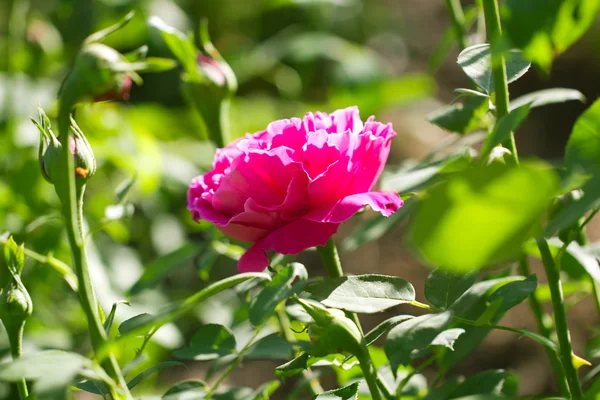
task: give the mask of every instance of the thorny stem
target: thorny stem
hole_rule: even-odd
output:
[[[86,186],[75,181],[75,176],[74,158],[70,150],[69,139],[71,135],[70,122],[70,106],[75,103],[61,99],[59,118],[59,126],[60,132],[59,139],[62,143],[61,152],[62,161],[66,166],[55,183],[55,189],[61,201],[69,243],[72,255],[72,260],[78,280],[80,302],[87,319],[92,346],[95,352],[99,351],[108,340],[99,313],[99,309],[90,276],[82,231],[83,219],[83,195]],[[127,385],[114,355],[110,354],[102,363],[107,373],[116,383],[118,387],[110,387],[111,395],[114,400],[131,399]]]
[[[248,341],[245,346],[241,349],[235,359],[228,367],[218,379],[211,387],[206,394],[205,399],[209,400],[215,392],[225,380],[241,362],[245,355],[252,345],[254,341],[260,332],[263,326],[258,326],[252,336]]]
[[[9,341],[11,354],[14,361],[15,360],[21,357],[22,344],[22,340],[25,323],[25,321],[21,321],[17,324],[5,322],[5,328]],[[16,385],[18,392],[20,400],[26,400],[29,394],[26,381],[23,377],[22,379],[16,382]]]
[[[554,314],[557,337],[559,345],[559,354],[564,370],[570,391],[573,399],[583,399],[583,394],[576,370],[572,360],[572,347],[570,335],[568,328],[562,288],[559,273],[559,269],[551,253],[547,241],[543,238],[539,238],[537,243],[548,280],[548,284],[550,291]]]
[[[369,353],[365,346],[365,354],[361,357],[357,357],[366,379],[371,395],[374,400],[381,399],[378,387],[384,392],[386,399],[392,399],[393,397],[386,383],[377,373],[372,361]],[[339,278],[344,276],[343,270],[336,246],[333,240],[329,239],[325,245],[317,247],[320,256],[329,277],[334,278]],[[358,316],[354,313],[347,313],[349,318],[354,322],[363,335],[363,331]]]
[[[458,42],[460,49],[463,50],[468,47],[468,42],[465,30],[465,19],[463,10],[459,0],[446,0],[446,6],[450,15],[453,26],[455,33],[456,38]]]
[[[566,397],[570,397],[570,392],[562,364],[556,353],[550,349],[544,347],[552,368],[558,386],[561,394]],[[538,327],[538,330],[542,336],[551,339],[552,331],[551,327],[545,322],[544,313],[540,302],[535,291],[533,291],[528,298],[530,306]],[[519,260],[519,269],[521,274],[526,277],[531,275],[526,255]]]
[[[483,7],[486,25],[488,40],[490,43],[491,53],[492,73],[494,84],[496,113],[498,120],[509,113],[509,97],[506,64],[504,56],[501,49],[502,34],[500,18],[497,0],[483,0]],[[513,164],[519,164],[517,151],[513,131],[503,145],[511,152]]]

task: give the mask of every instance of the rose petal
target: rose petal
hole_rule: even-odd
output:
[[[248,250],[240,259],[238,263],[238,270],[241,272],[248,272],[261,271],[270,264],[266,254],[270,250],[274,250],[281,254],[296,254],[310,247],[325,245],[331,236],[336,233],[339,226],[337,223],[322,223],[311,221],[301,218],[287,224],[272,232],[263,239],[258,241],[252,246]]]
[[[311,212],[303,217],[316,222],[325,223],[340,223],[348,219],[365,206],[368,205],[375,211],[379,212],[385,216],[389,216],[398,210],[404,204],[396,192],[370,192],[351,195],[346,197],[335,203]]]

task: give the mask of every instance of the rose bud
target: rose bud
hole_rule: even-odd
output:
[[[217,151],[211,171],[193,179],[188,192],[188,207],[196,221],[203,219],[214,223],[221,232],[235,239],[253,243],[237,264],[240,272],[261,271],[269,265],[268,251],[273,250],[281,254],[294,254],[311,247],[325,245],[341,224],[367,205],[385,216],[390,216],[402,206],[403,202],[396,192],[372,191],[382,172],[390,150],[391,140],[396,134],[390,124],[382,124],[370,118],[363,124],[356,106],[330,113],[307,113],[303,119],[295,118],[271,122],[266,130],[247,135]]]
[[[308,352],[311,356],[318,357],[323,357],[330,354],[346,352],[359,356],[363,354],[364,350],[362,335],[354,322],[350,319],[346,317],[343,311],[335,309],[328,309],[317,303],[310,303],[301,299],[296,300],[315,321],[309,328],[309,334],[312,344],[311,348]]]
[[[18,246],[11,237],[4,249],[4,256],[0,263],[0,319],[8,331],[12,329],[18,329],[31,314],[33,308],[31,299],[28,292],[22,283],[20,277],[24,264],[24,254],[23,245]]]
[[[51,128],[50,121],[42,109],[39,109],[39,121],[31,120],[38,128],[40,132],[40,145],[38,154],[42,173],[45,179],[51,183],[55,183],[55,178],[59,176],[61,167],[67,168],[63,164],[61,153],[62,144],[54,134]],[[77,180],[82,183],[86,182],[96,172],[96,161],[92,149],[83,133],[74,120],[71,117],[71,135],[69,139],[69,147],[71,152],[74,156],[75,164],[75,172]]]

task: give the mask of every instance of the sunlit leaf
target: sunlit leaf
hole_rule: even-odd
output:
[[[471,79],[488,94],[494,92],[494,80],[492,76],[492,62],[490,48],[490,44],[478,44],[467,48],[460,53],[457,61],[459,65],[470,79]],[[505,58],[507,74],[507,81],[510,83],[515,81],[527,72],[531,64],[523,58],[522,51],[514,49],[505,53]]]
[[[457,102],[437,110],[427,116],[428,121],[448,131],[461,134],[465,134],[475,130],[485,128],[484,119],[489,107],[489,101],[488,97],[470,96],[464,98],[463,102]]]
[[[436,269],[430,273],[425,283],[425,296],[433,305],[442,309],[446,309],[452,305],[457,299],[475,283],[476,275],[472,274],[453,274],[444,270]]]
[[[352,312],[365,313],[372,313],[379,312],[397,305],[415,300],[415,291],[411,284],[402,278],[390,276],[370,274],[329,279],[309,286],[305,289],[327,307],[336,308]]]
[[[506,166],[495,164],[485,167],[476,167],[454,174],[446,181],[432,188],[413,215],[409,234],[420,255],[431,264],[455,273],[463,273],[479,269],[491,263],[507,259],[519,253],[521,244],[540,230],[540,220],[547,208],[557,187],[557,176],[545,163],[529,161],[518,166]]]

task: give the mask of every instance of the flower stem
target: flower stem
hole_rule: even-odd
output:
[[[509,113],[509,97],[506,64],[504,56],[501,49],[502,34],[500,18],[497,0],[483,0],[483,7],[486,24],[487,35],[490,43],[491,53],[492,74],[494,83],[495,95],[495,102],[497,118],[501,118]],[[514,165],[519,163],[517,151],[513,132],[511,132],[504,145],[511,153]]]
[[[543,238],[539,238],[537,243],[548,280],[551,296],[555,320],[556,329],[560,352],[559,354],[564,370],[569,388],[573,399],[583,399],[583,394],[577,374],[577,372],[572,360],[572,347],[570,335],[568,328],[562,288],[559,273],[559,269],[551,253],[547,241]]]
[[[211,387],[206,394],[205,399],[209,400],[215,392],[225,380],[242,361],[246,353],[250,348],[254,342],[254,341],[260,332],[263,326],[258,326],[252,336],[248,341],[245,346],[241,349],[235,359],[228,367],[218,379]]]
[[[461,5],[460,0],[446,0],[446,6],[450,15],[454,30],[457,41],[461,50],[463,50],[468,47],[468,42],[465,30],[465,19],[463,10]]]
[[[83,216],[83,197],[85,185],[75,181],[74,158],[70,151],[69,138],[71,134],[69,114],[71,108],[63,109],[64,104],[61,100],[61,110],[59,116],[59,126],[60,132],[59,139],[62,143],[61,156],[65,166],[55,185],[55,189],[60,199],[67,232],[68,239],[72,255],[72,260],[78,280],[79,288],[78,292],[82,309],[86,315],[92,346],[95,352],[102,348],[107,340],[106,334],[98,310],[98,305],[92,284],[90,276],[82,232]],[[113,400],[132,399],[126,383],[114,355],[110,354],[102,364],[107,373],[116,383],[118,387],[109,387]]]
[[[562,396],[566,397],[570,397],[570,391],[563,367],[560,360],[555,352],[545,347],[546,353],[551,365],[559,389]],[[552,331],[551,327],[545,322],[543,309],[535,291],[533,291],[528,298],[530,306],[538,327],[538,330],[542,336],[551,339]],[[526,255],[519,260],[519,269],[521,274],[526,277],[531,275]]]
[[[23,333],[24,331],[25,321],[19,321],[19,323],[13,324],[5,321],[5,328],[9,341],[11,354],[14,361],[15,360],[21,357],[22,341]],[[21,380],[16,383],[17,388],[20,400],[25,400],[28,396],[28,389],[26,381],[23,377]]]
[[[373,400],[380,400],[381,396],[377,385],[379,385],[388,400],[393,398],[385,382],[380,378],[375,369],[366,345],[365,346],[365,354],[360,357],[357,357],[369,388]],[[338,278],[344,275],[337,249],[333,239],[330,238],[325,245],[317,247],[321,259],[330,278]],[[354,313],[347,313],[348,317],[354,322],[363,335],[363,331],[358,316]]]
[[[276,310],[276,314],[280,329],[286,340],[290,343],[295,343],[296,339],[292,330],[289,319],[283,307],[281,307]],[[312,396],[316,396],[320,394],[324,391],[317,377],[313,377],[313,372],[308,368],[302,372],[308,383],[309,388]],[[298,355],[295,350],[292,350],[292,356],[295,357]]]

